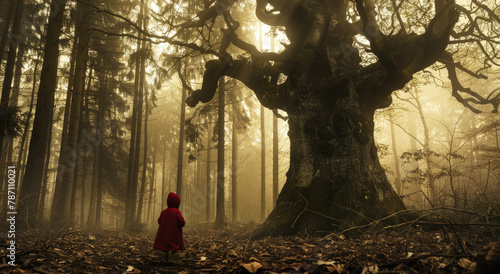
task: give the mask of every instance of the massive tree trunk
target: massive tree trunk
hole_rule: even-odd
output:
[[[289,112],[290,164],[286,182],[278,198],[276,207],[262,227],[269,231],[272,235],[296,233],[300,231],[305,232],[326,231],[336,227],[346,227],[384,217],[404,209],[403,204],[392,188],[378,160],[377,152],[373,138],[373,119],[374,109],[368,109],[360,106],[356,91],[346,86],[343,93],[347,96],[337,102],[336,108],[332,108],[319,94],[324,94],[320,83],[307,88],[298,90],[303,97],[295,112]],[[260,229],[254,236],[267,232]]]

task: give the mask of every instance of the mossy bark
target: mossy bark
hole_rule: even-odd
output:
[[[278,198],[276,206],[261,227],[252,233],[254,237],[294,234],[324,232],[366,223],[385,217],[404,209],[404,205],[390,184],[379,162],[373,136],[374,130],[373,116],[375,108],[369,109],[360,104],[354,85],[348,84],[342,92],[329,90],[317,83],[295,91],[300,94],[295,102],[296,108],[289,110],[289,131],[291,158],[286,182]],[[334,98],[329,94],[338,94]]]

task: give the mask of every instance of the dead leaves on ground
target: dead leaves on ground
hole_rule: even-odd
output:
[[[418,229],[357,236],[330,235],[326,237],[276,237],[252,241],[247,240],[250,232],[247,225],[234,225],[230,228],[222,231],[214,230],[207,226],[198,226],[185,230],[186,251],[181,253],[182,265],[167,265],[160,263],[159,254],[152,250],[154,232],[133,235],[114,231],[62,231],[55,233],[33,231],[20,235],[17,248],[16,269],[17,273],[162,273],[166,272],[183,273],[200,273],[229,272],[252,273],[373,273],[390,271],[404,273],[421,273],[484,272],[500,266],[500,243],[493,243],[486,249],[487,244],[492,241],[492,237],[479,230],[465,230],[458,233],[447,233],[444,229],[428,232]],[[0,271],[15,270],[3,260],[0,264]],[[6,248],[2,248],[0,255],[5,258]]]

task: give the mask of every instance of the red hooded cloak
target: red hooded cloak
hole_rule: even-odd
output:
[[[168,194],[167,202],[168,208],[162,211],[160,216],[158,220],[159,226],[156,236],[153,248],[156,250],[170,251],[185,250],[184,246],[182,228],[185,224],[185,221],[180,212],[178,208],[180,204],[180,199],[178,195],[172,192]]]

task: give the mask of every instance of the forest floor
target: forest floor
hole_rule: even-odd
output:
[[[21,273],[210,273],[230,272],[251,273],[427,273],[472,273],[478,262],[484,261],[488,244],[494,241],[499,231],[483,227],[447,226],[427,229],[417,226],[394,229],[386,229],[371,233],[353,235],[333,234],[321,237],[304,236],[274,237],[251,241],[249,237],[256,224],[233,224],[222,230],[214,230],[209,224],[187,227],[184,231],[186,250],[181,253],[181,265],[165,265],[160,262],[159,253],[151,249],[156,231],[134,234],[116,231],[98,230],[62,230],[38,231],[34,230],[16,235],[16,244],[15,267],[8,264],[7,249],[9,245],[6,238],[2,241],[0,272]],[[491,269],[483,273],[491,273]]]

